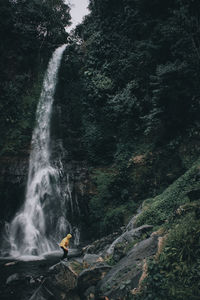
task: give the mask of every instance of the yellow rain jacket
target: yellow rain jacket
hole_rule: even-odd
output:
[[[68,250],[69,243],[71,238],[72,238],[72,235],[70,234],[68,234],[61,242],[59,245],[59,246],[65,248],[63,249]]]

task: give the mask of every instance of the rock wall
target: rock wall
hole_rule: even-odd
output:
[[[27,177],[28,171],[28,156],[23,158],[19,157],[5,157],[0,159],[0,229],[4,225],[5,221],[9,221],[23,202],[25,191]]]
[[[86,162],[70,161],[66,153],[64,152],[63,156],[58,155],[58,152],[53,152],[53,157],[59,157],[59,159],[53,161],[60,170],[61,184],[62,195],[68,198],[68,213],[67,217],[72,225],[73,226],[78,226],[81,230],[81,222],[87,212],[87,196],[89,192],[89,187],[88,170]],[[0,231],[5,223],[10,221],[23,202],[25,197],[25,193],[28,171],[29,158],[28,155],[23,157],[5,157],[0,159]]]

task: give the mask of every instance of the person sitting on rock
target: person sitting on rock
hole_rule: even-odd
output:
[[[70,241],[70,240],[72,237],[72,235],[71,234],[67,234],[67,236],[63,239],[59,245],[63,250],[64,253],[63,254],[62,260],[63,259],[67,258],[68,254],[68,249]]]

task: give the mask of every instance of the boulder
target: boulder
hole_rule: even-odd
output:
[[[88,288],[84,293],[85,299],[88,300],[95,300],[95,286],[92,286]]]
[[[48,287],[46,286],[46,282],[44,282],[33,294],[29,299],[30,300],[81,300],[77,293],[72,291],[70,291],[67,293],[58,290],[50,291]]]
[[[95,264],[95,263],[102,262],[103,262],[103,258],[101,256],[94,254],[85,254],[83,258],[83,265],[86,269],[87,268]]]
[[[17,273],[11,275],[7,278],[6,283],[6,284],[10,284],[20,280],[20,275]]]
[[[43,280],[40,286],[33,294],[29,300],[80,300],[80,297],[78,296],[77,289],[77,283],[78,275],[74,269],[73,266],[73,261],[69,261],[66,259],[50,267],[49,270],[47,277]]]
[[[69,249],[68,258],[72,258],[79,257],[82,255],[82,249],[80,249],[76,248],[78,249]]]
[[[125,256],[126,256],[125,245],[121,243],[117,243],[114,248],[113,254],[112,257],[115,262],[117,262]]]
[[[77,280],[78,274],[73,270],[72,263],[67,261],[68,260],[63,260],[49,269],[49,274],[45,281],[45,286],[48,286],[49,290],[53,290],[57,289],[65,292],[69,292],[70,290],[74,290],[77,286]]]
[[[143,271],[144,259],[149,257],[153,255],[157,252],[158,236],[154,235],[149,238],[138,243],[127,253],[126,257],[122,258],[105,276],[102,280],[98,283],[96,292],[98,297],[107,296],[111,300],[117,300],[115,299],[126,297],[127,291],[133,289],[137,287],[141,276]]]
[[[101,255],[108,249],[110,245],[113,241],[114,240],[121,235],[124,229],[125,228],[120,228],[119,230],[107,236],[93,242],[92,244],[88,245],[82,249],[84,254],[97,254]]]
[[[126,231],[120,236],[115,240],[114,241],[110,246],[107,251],[106,254],[109,255],[113,254],[116,247],[120,244],[124,245],[124,248],[130,243],[137,239],[141,237],[143,233],[147,233],[149,231],[154,227],[150,225],[143,225],[139,227],[131,230],[130,231]]]
[[[83,265],[79,264],[75,261],[70,261],[64,260],[52,266],[49,270],[48,276],[42,283],[39,289],[37,289],[30,299],[31,300],[80,300],[79,296],[80,294],[81,299],[91,299],[92,295],[94,295],[95,285],[110,271],[111,267],[104,263],[98,261],[99,256],[95,255],[85,255],[85,260],[90,264],[90,268],[80,271]],[[85,291],[87,295],[84,295]],[[78,270],[74,270],[77,268]]]
[[[78,280],[78,284],[77,284],[79,292],[80,290],[83,294],[89,287],[94,286],[110,271],[111,268],[112,267],[104,263],[98,263],[91,268],[83,270],[79,275]]]

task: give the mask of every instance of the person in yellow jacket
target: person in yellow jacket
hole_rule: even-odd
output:
[[[67,236],[63,239],[59,245],[63,250],[64,253],[63,254],[62,260],[63,259],[67,258],[68,253],[68,249],[70,241],[70,240],[72,237],[72,235],[71,234],[67,234]]]

